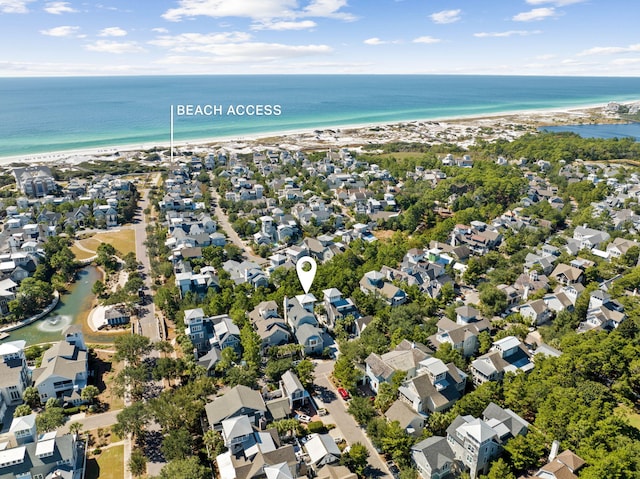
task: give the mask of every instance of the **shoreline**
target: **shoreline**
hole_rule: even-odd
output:
[[[294,136],[313,135],[317,132],[335,131],[342,133],[363,130],[369,131],[373,128],[397,128],[413,124],[465,124],[471,122],[489,122],[508,121],[514,123],[525,123],[532,127],[551,126],[565,123],[573,117],[577,119],[595,115],[599,119],[608,123],[625,123],[625,120],[607,117],[603,110],[607,104],[599,103],[570,106],[496,112],[492,113],[458,115],[434,118],[425,118],[327,126],[313,128],[309,127],[292,130],[278,130],[247,135],[233,135],[174,141],[174,148],[215,146],[224,143],[259,143],[268,139],[281,140],[289,140]],[[107,158],[116,154],[128,153],[132,154],[155,148],[170,148],[170,140],[157,142],[106,146],[16,155],[0,156],[0,166],[8,166],[15,162],[34,163],[45,163],[68,160],[74,157],[103,157]],[[562,118],[549,118],[557,115]],[[636,102],[623,102],[623,104]]]

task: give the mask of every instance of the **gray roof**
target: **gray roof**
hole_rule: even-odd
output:
[[[321,461],[325,459],[326,456],[331,455],[338,459],[341,455],[341,452],[334,440],[329,434],[317,434],[305,443],[305,448],[313,464],[317,464]]]
[[[53,438],[48,435],[39,442],[33,442],[14,448],[0,451],[0,455],[7,454],[15,455],[18,454],[23,461],[18,464],[9,465],[0,469],[0,479],[14,479],[18,475],[30,472],[33,477],[39,474],[45,477],[56,471],[60,471],[61,477],[70,479],[73,475],[73,471],[82,466],[81,458],[82,454],[76,454],[77,443],[73,435],[68,434]],[[49,456],[39,457],[36,453],[38,446],[42,447],[45,441],[51,441],[53,446],[52,450],[53,454]],[[69,462],[57,464],[62,461]]]
[[[260,411],[266,413],[267,408],[259,392],[242,385],[238,385],[205,406],[205,410],[210,426],[220,423],[225,419],[243,413],[242,409],[249,410]]]
[[[425,417],[417,413],[405,402],[399,399],[394,402],[384,414],[387,420],[391,422],[394,421],[398,421],[400,426],[404,429],[411,427],[415,427],[417,435],[422,431],[425,420]]]
[[[510,409],[504,409],[491,401],[483,412],[483,419],[494,427],[497,422],[504,424],[509,429],[509,433],[514,437],[524,430],[528,429],[530,424]],[[492,423],[491,420],[495,420]]]
[[[65,341],[59,341],[44,353],[41,367],[34,370],[33,375],[34,385],[37,387],[51,377],[63,377],[71,380],[75,380],[77,375],[87,371],[87,351],[79,349],[78,347]]]
[[[445,437],[437,436],[432,436],[414,445],[411,449],[412,457],[417,464],[425,469],[436,470],[442,469],[444,465],[453,463],[455,456]],[[430,466],[428,468],[424,465]]]
[[[299,344],[305,344],[310,337],[317,336],[322,339],[322,335],[321,331],[318,327],[305,323],[299,327],[296,331],[295,335],[297,340]]]
[[[266,402],[266,406],[270,415],[274,420],[278,420],[283,419],[287,417],[291,414],[291,409],[288,397],[281,397]]]
[[[284,386],[285,392],[289,395],[296,391],[304,391],[304,388],[296,374],[290,370],[287,370],[281,377]]]

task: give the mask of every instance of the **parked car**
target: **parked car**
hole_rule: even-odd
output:
[[[296,416],[298,420],[302,422],[307,423],[311,422],[311,417],[307,415],[303,414],[300,414]]]
[[[350,399],[350,396],[348,392],[345,388],[340,387],[339,389],[338,387],[338,392],[342,399],[346,401],[346,400]]]

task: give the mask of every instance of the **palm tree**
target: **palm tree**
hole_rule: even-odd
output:
[[[75,422],[69,425],[69,430],[71,434],[73,434],[80,435],[82,430],[82,424],[79,423],[79,422]]]

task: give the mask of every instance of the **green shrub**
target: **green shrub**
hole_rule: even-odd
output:
[[[327,432],[327,429],[322,421],[315,421],[308,423],[307,427],[310,434],[311,433],[317,433],[321,434]]]

